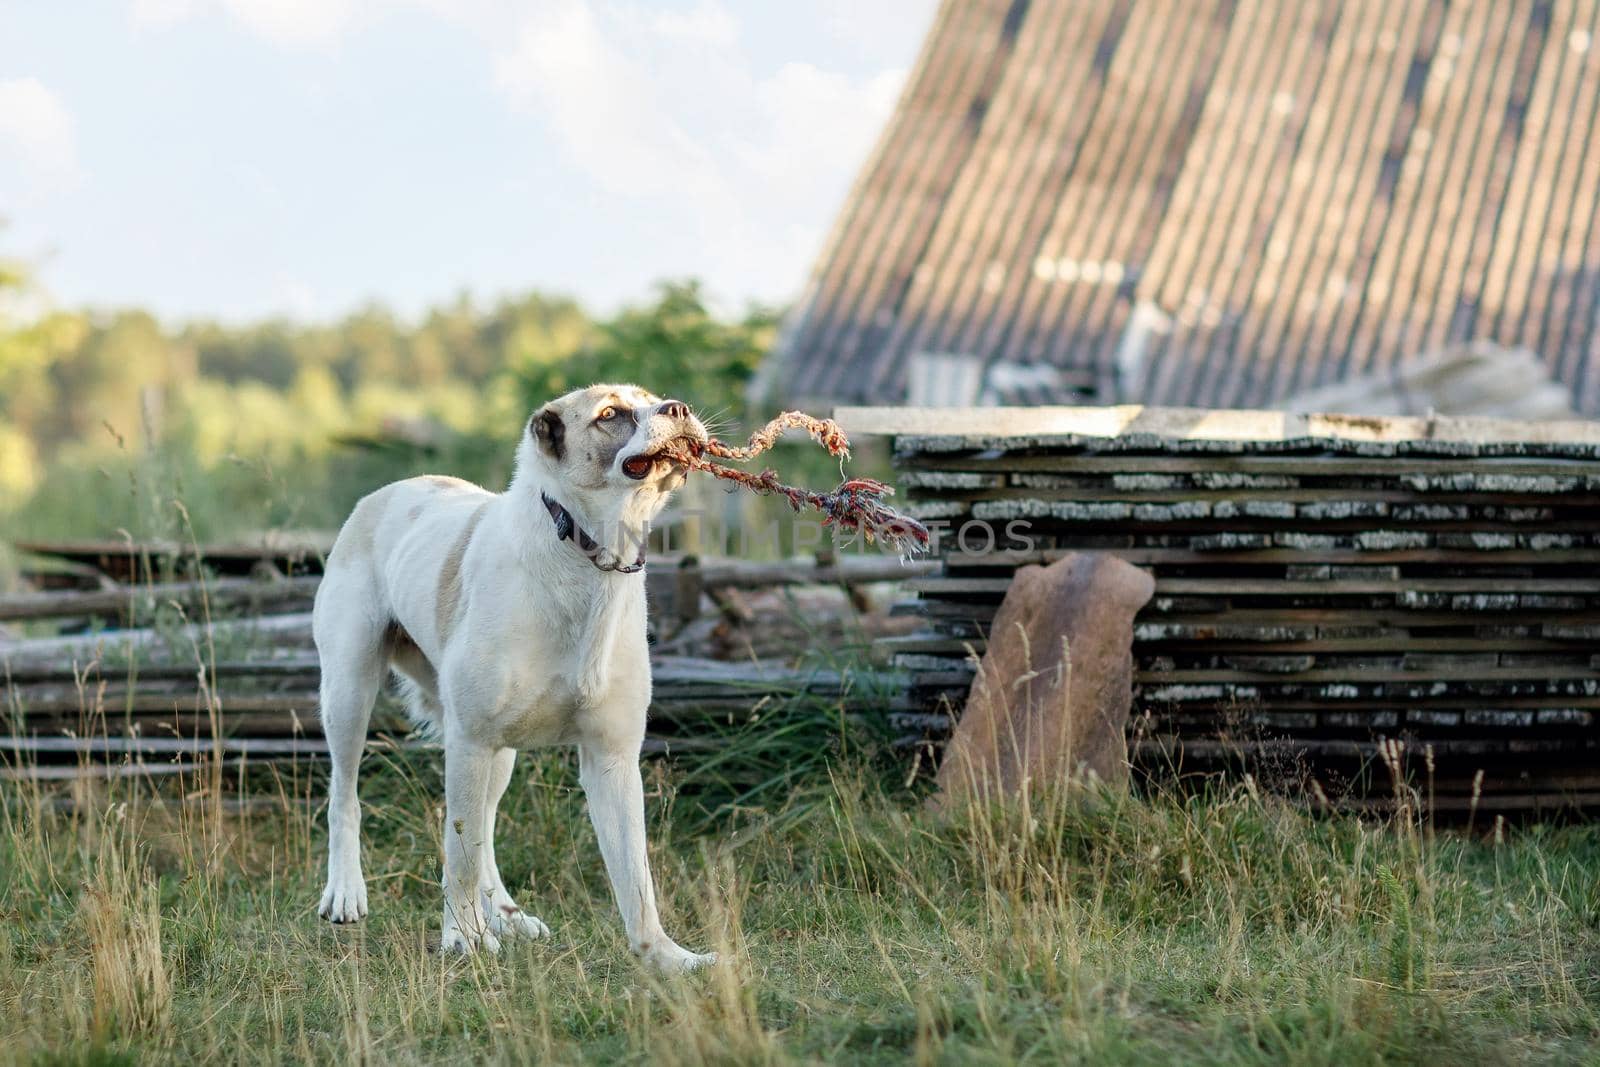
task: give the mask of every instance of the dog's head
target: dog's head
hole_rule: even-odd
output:
[[[683,484],[686,473],[682,465],[664,457],[662,453],[676,447],[700,448],[707,441],[707,431],[684,402],[660,397],[633,385],[595,385],[569,393],[543,406],[529,421],[523,446],[551,482],[596,510],[610,512],[596,496],[623,496],[635,502],[617,501],[623,511],[643,506],[653,513],[670,492]]]

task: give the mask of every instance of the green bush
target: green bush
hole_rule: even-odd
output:
[[[622,310],[614,319],[599,325],[592,340],[577,351],[558,360],[523,362],[514,371],[525,406],[532,410],[552,398],[598,381],[634,383],[662,395],[680,397],[714,419],[741,418],[745,415],[745,389],[760,360],[772,343],[778,317],[770,309],[754,308],[736,321],[721,321],[707,307],[701,286],[695,281],[664,283],[654,304]]]

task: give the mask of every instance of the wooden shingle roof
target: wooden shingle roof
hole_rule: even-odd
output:
[[[1573,392],[1578,411],[1600,414],[1600,231],[1600,143],[1593,137],[1600,100],[1600,0],[945,0],[891,122],[854,187],[769,369],[771,391],[789,400],[892,403],[906,400],[914,367],[946,355],[1012,371],[1005,381],[1037,381],[1028,368],[1053,367],[1048,394],[1024,399],[1266,407],[1302,390],[1386,368],[1422,353],[1476,338],[1532,349]]]

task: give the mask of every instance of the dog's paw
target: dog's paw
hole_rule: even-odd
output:
[[[480,950],[491,954],[497,954],[500,948],[500,941],[493,931],[485,930],[476,934],[459,926],[449,926],[442,931],[440,945],[440,954],[463,955],[470,955]]]
[[[513,904],[507,904],[496,907],[488,922],[489,929],[502,939],[521,938],[529,939],[548,938],[551,933],[549,927],[538,917],[530,914]]]
[[[718,958],[716,953],[697,953],[687,950],[668,939],[664,939],[659,942],[641,945],[634,949],[635,954],[647,965],[664,975],[688,974],[714,964]]]
[[[320,916],[336,924],[354,923],[365,917],[368,912],[367,890],[363,879],[358,876],[331,879],[325,889],[318,908]]]

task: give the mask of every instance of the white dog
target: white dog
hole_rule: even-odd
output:
[[[318,911],[336,924],[357,921],[368,911],[360,858],[357,776],[373,702],[388,669],[401,675],[414,716],[444,740],[446,800],[443,950],[496,949],[505,936],[546,937],[548,927],[513,901],[496,867],[493,838],[496,807],[510,779],[517,748],[573,743],[579,747],[580,779],[632,952],[665,972],[692,970],[714,959],[679,947],[661,928],[647,856],[639,759],[652,683],[646,636],[643,546],[649,523],[684,480],[683,468],[658,456],[668,444],[699,448],[707,433],[685,404],[630,386],[597,385],[556,399],[532,417],[518,445],[515,477],[502,495],[450,477],[420,477],[388,485],[361,500],[339,533],[314,603],[314,633],[322,667],[321,710],[332,759],[328,880]]]

